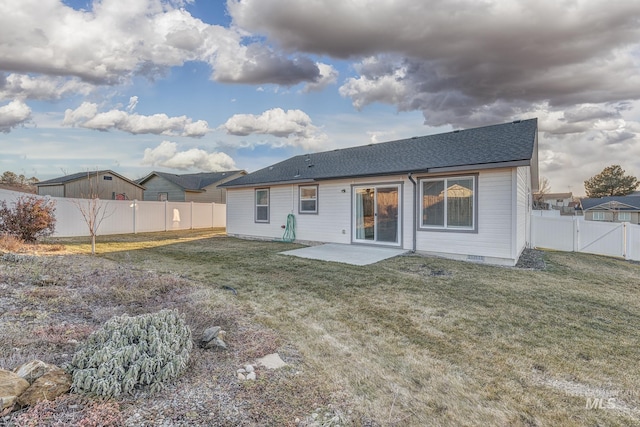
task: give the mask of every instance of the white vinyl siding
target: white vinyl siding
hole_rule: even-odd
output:
[[[401,191],[402,216],[401,237],[401,247],[410,251],[413,246],[413,233],[416,228],[416,251],[424,253],[431,253],[452,258],[469,259],[473,257],[486,257],[485,262],[512,265],[516,262],[511,252],[522,244],[522,237],[516,237],[515,233],[525,235],[521,228],[523,223],[520,212],[526,208],[524,199],[516,201],[514,179],[521,174],[518,180],[524,179],[524,170],[514,174],[511,168],[481,171],[477,173],[476,195],[477,199],[477,232],[455,233],[426,231],[419,229],[419,223],[415,224],[414,193],[420,195],[420,183],[416,187],[403,175],[380,177],[323,181],[318,185],[318,198],[322,203],[317,215],[302,215],[298,213],[299,203],[299,184],[289,184],[270,187],[270,223],[254,223],[255,188],[231,188],[227,190],[227,231],[229,235],[273,240],[282,239],[288,214],[294,214],[296,221],[296,240],[300,242],[321,242],[352,244],[352,186],[379,185],[402,182]],[[422,206],[419,202],[416,207],[419,212]],[[527,191],[522,181],[522,192]]]
[[[487,257],[506,259],[512,259],[512,209],[513,205],[512,186],[512,174],[511,169],[500,169],[496,170],[481,171],[478,176],[477,193],[477,233],[439,233],[427,231],[421,229],[417,230],[417,251],[438,254],[446,254],[457,255],[462,258],[470,256]]]
[[[530,175],[529,166],[524,167],[518,167],[514,172],[515,176],[516,190],[514,226],[514,233],[515,245],[512,253],[515,258],[522,252],[530,238],[527,232],[530,222],[531,206]]]

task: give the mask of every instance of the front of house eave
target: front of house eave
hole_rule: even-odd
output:
[[[606,205],[598,205],[596,206],[584,209],[584,211],[607,211],[616,212],[620,211],[629,212],[640,212],[640,208],[632,206],[627,205],[623,206],[619,206],[614,208],[605,206]]]
[[[410,174],[415,175],[425,174],[426,175],[465,172],[477,170],[481,170],[512,167],[527,166],[531,166],[531,159],[523,159],[514,161],[466,165],[442,167],[422,169],[417,169],[393,171],[388,171],[368,174],[346,175],[338,175],[326,177],[300,179],[277,181],[269,181],[236,185],[229,185],[223,184],[219,187],[224,187],[228,189],[260,187],[266,187],[278,185],[301,184],[305,184],[332,180],[347,179],[368,178],[385,176]]]

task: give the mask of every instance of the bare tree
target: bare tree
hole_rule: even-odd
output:
[[[91,253],[95,256],[96,237],[103,221],[111,215],[113,211],[109,212],[109,203],[99,198],[99,193],[98,182],[99,173],[97,170],[94,175],[92,172],[87,172],[87,191],[82,193],[82,199],[73,199],[73,202],[79,210],[89,230],[91,241]]]
[[[539,182],[538,188],[539,188],[538,192],[534,193],[533,198],[533,208],[539,210],[544,209],[543,202],[544,196],[550,192],[551,187],[549,181],[546,177],[540,177]]]

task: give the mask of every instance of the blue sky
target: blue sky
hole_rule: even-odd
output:
[[[552,190],[583,194],[583,181],[611,164],[620,164],[627,172],[640,177],[640,2],[491,0],[461,0],[453,4],[430,0],[330,0],[311,2],[283,0],[104,0],[100,1],[0,0],[0,172],[7,170],[42,180],[86,170],[111,169],[135,180],[154,170],[181,173],[235,169],[255,170],[298,154],[538,117],[540,132],[540,173],[550,181]]]

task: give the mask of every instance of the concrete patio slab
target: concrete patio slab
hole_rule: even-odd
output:
[[[312,246],[279,253],[285,255],[290,255],[305,258],[326,261],[345,263],[359,266],[372,264],[386,259],[401,255],[408,252],[408,250],[402,249],[368,246],[337,244],[322,244],[324,245]]]

